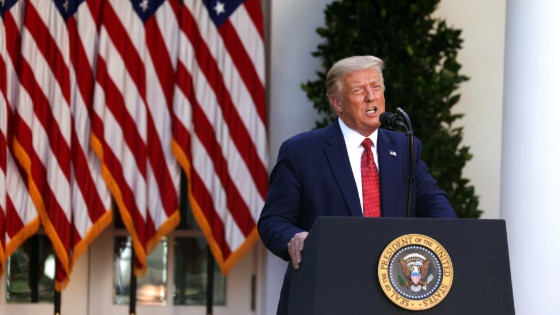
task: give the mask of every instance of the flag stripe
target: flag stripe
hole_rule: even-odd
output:
[[[227,163],[222,154],[218,151],[220,147],[215,138],[206,136],[206,143],[200,143],[205,147],[203,148],[210,156],[204,156],[202,165],[209,158],[213,163],[207,167],[213,166],[214,171],[209,173],[203,185],[210,188],[212,185],[209,181],[215,180],[217,176],[221,183],[220,187],[229,187],[231,188],[226,197],[228,202],[220,208],[227,209],[236,209],[231,214],[240,227],[246,237],[255,226],[253,219],[246,204],[240,196],[233,181],[228,173],[227,167]],[[192,87],[187,90],[182,90],[186,95],[190,90],[188,97],[192,108],[193,120],[197,122],[194,128],[195,134],[204,135],[211,135],[214,133],[213,128],[210,123],[202,112],[194,94],[194,89],[191,76],[185,68],[179,67],[180,72],[179,76],[185,80],[182,83],[184,87]],[[206,209],[215,202],[211,202],[208,204],[203,204]],[[197,172],[203,171],[200,168]],[[198,140],[203,141],[203,139]]]
[[[73,98],[72,110],[73,114],[72,142],[74,186],[72,212],[73,216],[72,233],[72,262],[76,261],[87,249],[94,240],[110,223],[112,219],[112,213],[110,209],[110,198],[108,190],[101,178],[101,164],[90,148],[89,143],[91,130],[90,125],[90,119],[92,115],[94,82],[92,60],[96,50],[98,39],[98,27],[92,28],[91,25],[99,25],[101,8],[98,1],[88,1],[79,7],[75,15],[67,19],[67,24],[70,47],[69,53],[71,64],[73,68],[72,79],[73,92],[79,95]],[[93,19],[92,13],[98,18]]]
[[[259,35],[261,40],[264,41],[264,28],[260,26],[264,25],[262,10],[261,11],[259,0],[246,0],[244,6],[247,11],[249,16],[250,16],[251,20],[255,26],[255,30],[257,31]]]
[[[239,72],[253,100],[253,104],[262,104],[263,100],[265,100],[264,88],[258,74],[253,66],[253,64],[244,47],[241,42],[237,33],[229,21],[227,21],[218,29],[224,41],[225,46],[231,56],[232,60]],[[266,122],[266,114],[264,106],[257,106],[256,108],[261,121]]]
[[[207,238],[222,272],[227,273],[235,262],[242,257],[257,239],[256,222],[265,197],[268,184],[266,136],[266,124],[264,106],[264,49],[257,46],[262,42],[262,30],[252,31],[251,27],[262,28],[249,19],[254,15],[258,16],[252,8],[246,9],[243,2],[232,12],[220,12],[219,7],[211,8],[198,1],[186,0],[179,15],[181,32],[179,62],[177,66],[177,90],[175,96],[173,129],[174,135],[174,152],[187,174],[189,182],[189,199],[196,219]],[[225,14],[225,16],[210,16],[215,14]],[[191,135],[185,140],[185,134]],[[214,24],[214,17],[219,25]]]
[[[106,108],[109,110],[114,121],[118,121],[125,126],[134,126],[135,122],[125,109],[124,99],[117,88],[109,77],[104,59],[98,58],[97,80],[101,85],[107,98]],[[125,177],[121,176],[121,172],[115,172],[111,175],[116,181],[117,188],[119,186],[120,193],[113,192],[114,195],[119,195],[123,198],[119,207],[120,213],[125,209],[133,214],[134,219],[142,216],[136,205],[135,194],[130,190]],[[130,148],[136,148],[136,150],[143,150],[144,146],[143,141],[135,128],[126,128],[127,132],[122,134],[121,130],[115,129],[112,132],[120,134],[109,134],[115,139],[123,139]],[[108,143],[99,154],[102,158],[104,164],[106,164],[109,170],[118,170],[122,168],[118,158],[113,154],[113,150],[109,147]],[[139,157],[146,155],[143,151],[134,155],[136,163],[141,164],[135,168],[144,172],[140,174],[145,178],[145,161]],[[137,226],[142,221],[136,221],[134,226]],[[136,234],[140,233],[143,231],[137,231]],[[103,133],[100,137],[103,138]],[[132,153],[127,154],[132,156]]]
[[[228,90],[221,78],[219,69],[216,62],[204,41],[195,24],[195,19],[188,10],[183,10],[183,26],[186,33],[195,48],[195,53],[198,65],[207,78],[213,78],[207,82],[216,93],[217,102],[223,113],[230,132],[231,139],[235,144],[247,165],[253,165],[254,167],[251,172],[252,178],[258,188],[259,192],[263,198],[266,196],[268,174],[263,163],[258,163],[261,158],[252,142],[246,140],[252,138],[238,114],[232,101],[229,95]]]

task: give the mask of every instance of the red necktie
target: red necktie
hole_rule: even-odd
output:
[[[373,157],[372,148],[373,143],[371,139],[367,138],[361,144],[364,148],[361,161],[362,186],[363,198],[363,213],[364,217],[381,217],[380,201],[379,174]]]

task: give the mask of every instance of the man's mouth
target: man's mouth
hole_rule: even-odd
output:
[[[369,116],[375,116],[377,114],[378,110],[378,108],[376,107],[371,107],[366,110],[366,115]]]

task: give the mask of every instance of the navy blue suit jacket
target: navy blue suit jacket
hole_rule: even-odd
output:
[[[299,134],[285,141],[280,148],[278,159],[269,179],[269,191],[258,224],[259,234],[264,244],[271,252],[285,260],[290,260],[287,244],[297,232],[310,231],[318,216],[363,216],[357,188],[352,171],[343,135],[338,120],[327,127]],[[407,208],[409,161],[407,136],[402,133],[379,129],[378,134],[377,147],[381,196],[381,211],[383,217],[406,217]],[[422,217],[455,217],[456,215],[450,204],[446,194],[438,188],[437,183],[430,173],[427,166],[421,159],[421,146],[419,140],[415,138],[415,182],[412,201],[411,216]],[[279,307],[278,314],[287,314],[287,302],[289,287],[289,271],[284,280]],[[291,271],[291,263],[287,268]]]

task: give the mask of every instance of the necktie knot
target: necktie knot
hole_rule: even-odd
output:
[[[361,144],[361,146],[363,146],[365,150],[371,150],[371,149],[373,145],[373,143],[371,139],[369,138],[365,138]]]

